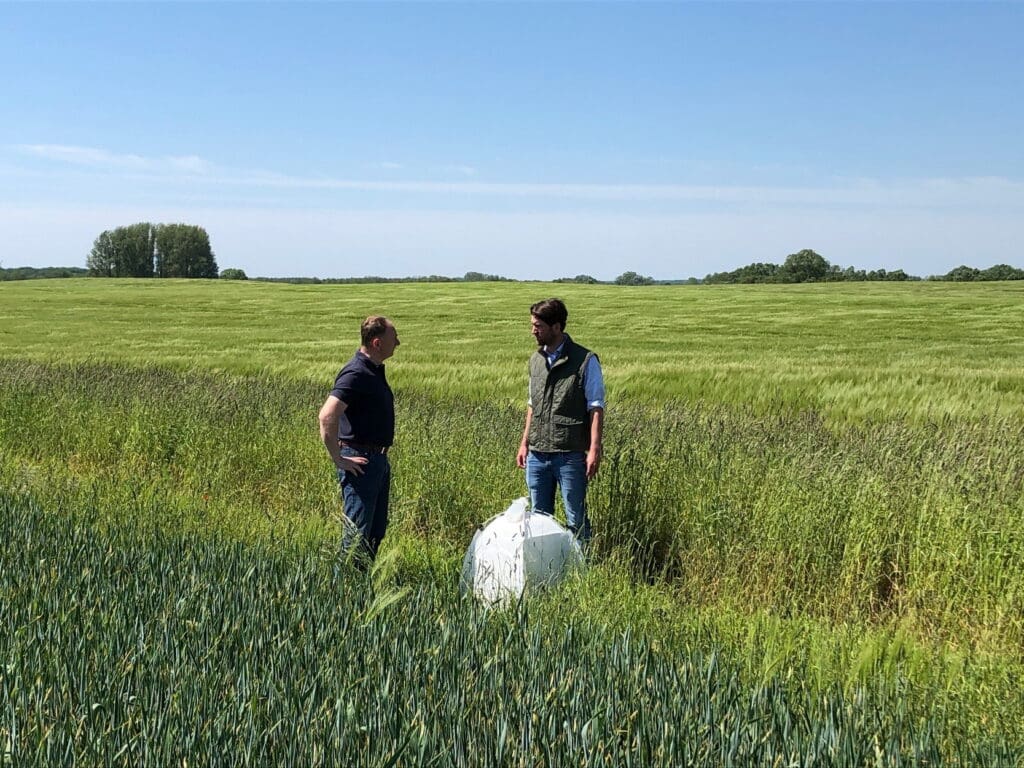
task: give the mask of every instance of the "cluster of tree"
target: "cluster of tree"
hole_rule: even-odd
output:
[[[627,271],[618,276],[613,282],[617,285],[639,286],[644,285],[652,285],[656,283],[654,279],[648,276],[641,275],[632,271]]]
[[[901,269],[892,271],[882,269],[868,271],[831,264],[821,255],[810,249],[805,249],[788,256],[782,265],[757,262],[731,271],[708,274],[702,281],[707,284],[797,283],[816,282],[867,281],[896,281],[919,280],[920,278],[909,275]]]
[[[492,274],[486,274],[473,271],[469,271],[463,276],[462,281],[469,282],[500,282],[511,281],[510,278]]]
[[[388,283],[415,282],[518,282],[512,279],[498,275],[469,271],[462,277],[450,277],[437,275],[393,278],[374,276],[339,278],[306,278],[298,277],[270,278],[258,277],[253,279],[262,281],[304,284]],[[684,281],[658,281],[630,270],[616,277],[612,283],[619,285],[646,285],[688,282],[694,284],[698,282],[694,277]],[[557,283],[598,284],[608,284],[586,274],[581,274],[574,277],[557,278],[551,282]]]
[[[32,267],[0,268],[0,281],[7,281],[33,279],[79,277],[88,275],[88,270],[78,267],[46,267],[40,268]]]
[[[89,275],[104,277],[159,277],[218,278],[218,270],[207,232],[201,227],[184,224],[154,224],[143,222],[102,232],[96,239],[86,261]]]
[[[441,276],[437,275],[404,277],[388,277],[374,276],[331,278],[284,277],[280,278],[268,277],[257,277],[253,279],[260,281],[299,284],[351,284],[423,282],[427,283],[476,282],[513,282],[512,278],[470,271],[462,277]]]
[[[930,280],[947,281],[999,281],[1020,280],[1024,279],[1024,270],[1005,264],[997,264],[987,269],[981,270],[964,265],[958,266],[945,275],[929,277]]]
[[[632,271],[628,271],[621,274],[612,281],[612,284],[621,285],[651,285],[661,283],[665,281],[657,281],[651,277],[642,275]],[[553,282],[558,283],[601,284],[604,282],[586,274],[581,274],[574,277],[567,277],[555,279]]]

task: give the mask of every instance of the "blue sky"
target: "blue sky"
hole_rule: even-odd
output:
[[[242,268],[251,276],[461,275],[470,270],[541,280],[584,273],[608,280],[629,269],[663,279],[692,277],[813,248],[833,263],[939,275],[960,264],[1024,263],[1024,3],[531,3],[228,3],[0,4],[0,265],[81,265],[100,231],[139,221],[194,223],[207,228],[220,266]]]

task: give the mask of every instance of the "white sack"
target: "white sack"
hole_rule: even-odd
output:
[[[551,516],[529,512],[527,498],[519,498],[505,512],[494,517],[477,531],[466,553],[462,575],[462,592],[471,592],[482,601],[493,604],[519,598],[525,591],[557,583],[574,568],[582,564],[582,552],[577,539]]]

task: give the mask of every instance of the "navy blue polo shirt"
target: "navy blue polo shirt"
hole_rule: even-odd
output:
[[[393,393],[386,380],[384,364],[377,365],[361,352],[357,351],[353,358],[343,367],[337,376],[331,394],[346,404],[346,410],[341,416],[339,426],[339,440],[390,447],[393,443],[395,422]]]

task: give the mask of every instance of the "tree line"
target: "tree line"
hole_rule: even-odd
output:
[[[61,278],[70,277],[83,277],[88,274],[88,270],[80,267],[44,267],[40,268],[28,267],[4,268],[0,265],[0,281],[9,281],[33,279]]]
[[[702,282],[708,284],[802,283],[814,282],[910,281],[923,279],[909,274],[901,269],[890,271],[883,269],[868,271],[831,264],[821,255],[810,249],[805,249],[788,256],[782,265],[771,263],[753,263],[731,271],[713,273],[706,276]],[[1024,279],[1024,271],[1006,264],[998,264],[984,270],[960,265],[944,275],[930,276],[925,279],[941,281],[987,281]]]
[[[79,276],[122,277],[164,277],[249,279],[242,269],[226,269],[219,273],[208,235],[202,227],[184,224],[154,224],[143,222],[102,232],[96,239],[87,259],[87,268],[59,267],[0,269],[0,280]],[[729,271],[710,273],[702,279],[659,280],[633,271],[626,271],[611,281],[603,281],[587,274],[554,279],[553,283],[606,284],[629,286],[691,284],[740,284],[881,281],[914,281],[923,279],[901,270],[866,270],[832,264],[812,249],[803,249],[786,257],[784,264],[757,262]],[[300,277],[253,278],[260,281],[311,284],[390,283],[409,282],[519,282],[499,275],[470,271],[460,278],[438,275],[403,277],[370,276],[335,278]],[[942,275],[927,276],[925,280],[958,282],[1024,280],[1024,270],[1004,263],[984,269],[961,265]]]
[[[142,222],[128,226],[124,226],[102,232],[95,240],[86,262],[88,275],[102,277],[151,277],[218,278],[218,268],[207,232],[200,226],[181,224],[156,224]]]

